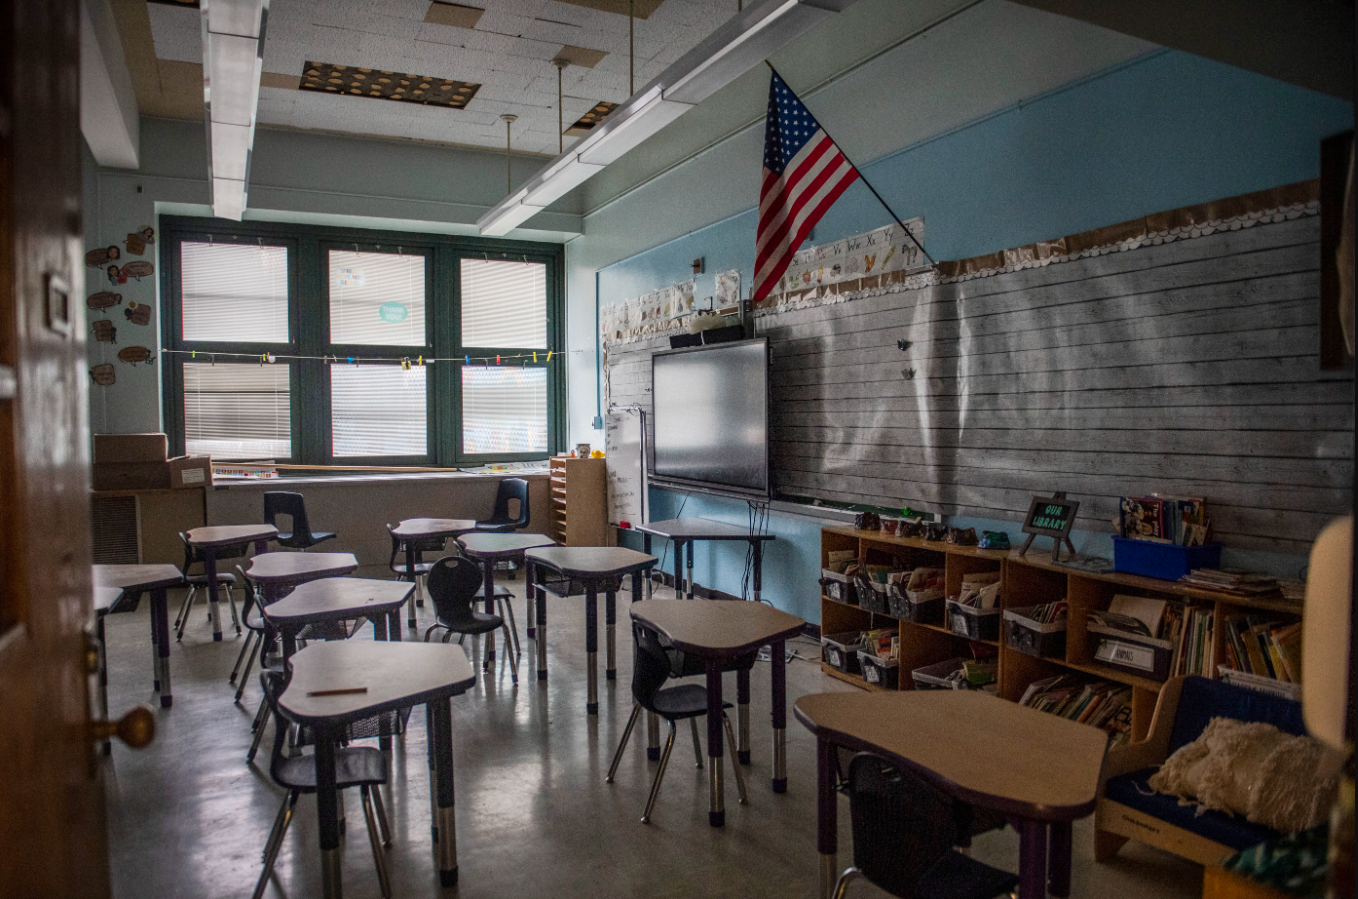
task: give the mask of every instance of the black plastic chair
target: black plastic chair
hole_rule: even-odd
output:
[[[854,865],[842,872],[832,898],[842,899],[851,881],[860,876],[899,899],[989,899],[1010,893],[1018,885],[1018,877],[974,860],[952,849],[957,839],[954,802],[918,775],[896,767],[873,753],[856,754],[849,768],[849,794],[853,835]]]
[[[229,683],[236,684],[239,676],[239,686],[235,695],[236,703],[241,700],[252,667],[265,634],[266,626],[262,612],[262,597],[241,566],[237,564],[236,569],[240,576],[243,587],[244,600],[242,604],[241,614],[246,630],[245,640],[229,678]],[[240,672],[242,661],[246,661],[244,671]]]
[[[526,480],[518,478],[505,478],[499,482],[494,510],[491,519],[476,522],[476,532],[510,532],[525,529],[529,523],[529,511],[528,484]],[[511,517],[510,506],[512,500],[517,500],[519,505],[517,517]]]
[[[177,641],[182,641],[192,605],[200,589],[207,591],[207,574],[190,574],[191,567],[204,564],[203,552],[191,545],[187,533],[180,532],[179,536],[184,546],[185,554],[181,571],[189,588],[174,624],[177,632]],[[217,577],[219,589],[225,588],[234,626],[238,635],[242,632],[234,596],[235,576],[219,571]],[[218,563],[229,559],[245,557],[249,550],[249,542],[217,547],[215,556]],[[212,614],[209,596],[209,619]]]
[[[276,784],[288,791],[277,814],[264,853],[263,868],[252,899],[261,899],[300,795],[316,793],[316,771],[314,758],[309,755],[288,756],[285,746],[289,723],[277,710],[277,700],[286,682],[282,673],[262,672],[261,680],[265,701],[274,720],[275,733],[269,773]],[[340,746],[335,753],[336,788],[359,787],[370,844],[383,898],[390,899],[392,894],[383,848],[391,845],[391,837],[380,789],[388,780],[387,762],[381,751],[371,747]]]
[[[424,605],[424,583],[433,563],[423,561],[423,554],[427,552],[442,553],[446,542],[446,538],[424,538],[412,540],[415,562],[413,575],[408,569],[404,540],[393,533],[394,525],[386,524],[391,541],[391,552],[388,567],[396,575],[398,580],[413,581],[416,586],[408,613],[408,623],[413,629],[417,622],[415,609]]]
[[[460,635],[459,645],[466,636],[488,634],[498,629],[503,630],[506,652],[514,648],[508,625],[504,616],[475,611],[475,600],[482,583],[482,572],[474,562],[462,556],[448,556],[434,563],[428,577],[429,594],[436,611],[436,622],[426,630],[424,639],[427,643],[436,629],[447,629],[443,642],[447,642],[455,632]],[[514,649],[514,659],[511,671],[513,682],[517,684],[518,651]]]
[[[302,494],[293,492],[271,491],[264,493],[264,522],[278,528],[277,516],[284,515],[290,519],[291,527],[290,532],[279,532],[276,539],[278,545],[294,549],[303,550],[335,537],[335,532],[313,532],[310,527]]]
[[[634,622],[633,633],[635,650],[632,688],[635,704],[605,780],[611,784],[635,725],[643,710],[656,714],[667,721],[669,728],[668,735],[641,822],[649,823],[676,737],[678,721],[689,719],[698,768],[702,768],[702,748],[697,726],[697,719],[707,714],[706,686],[693,683],[664,688],[665,681],[681,675],[685,668],[684,654],[663,646],[657,634]],[[741,765],[733,764],[741,805],[748,803],[747,789]],[[730,722],[724,710],[732,707],[731,703],[724,701],[722,715],[727,745],[733,752],[736,742]]]

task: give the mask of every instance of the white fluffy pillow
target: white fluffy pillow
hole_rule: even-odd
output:
[[[1326,821],[1338,785],[1331,766],[1324,763],[1325,747],[1311,737],[1287,735],[1271,725],[1213,717],[1198,739],[1178,749],[1149,780],[1151,788],[1199,805],[1199,810],[1212,809],[1243,815],[1249,821],[1288,833],[1314,827]]]

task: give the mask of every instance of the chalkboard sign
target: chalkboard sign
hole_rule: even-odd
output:
[[[1053,561],[1059,560],[1059,554],[1062,543],[1066,544],[1074,555],[1074,549],[1068,537],[1079,507],[1079,502],[1067,500],[1064,492],[1059,492],[1050,497],[1034,497],[1024,521],[1021,530],[1029,536],[1019,554],[1025,555],[1036,536],[1046,536],[1054,538]]]

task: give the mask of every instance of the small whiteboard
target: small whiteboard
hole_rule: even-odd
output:
[[[614,524],[626,521],[634,525],[647,523],[649,514],[645,465],[645,412],[638,407],[609,410],[605,423],[605,446],[607,469],[607,515],[609,523]]]

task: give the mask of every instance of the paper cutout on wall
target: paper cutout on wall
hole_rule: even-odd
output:
[[[736,269],[717,274],[715,278],[715,301],[717,310],[721,310],[738,307],[740,298],[740,271]]]
[[[128,307],[124,311],[125,317],[134,324],[144,326],[150,324],[151,308],[147,303],[138,304],[130,301]]]
[[[109,265],[106,271],[107,276],[111,284],[119,285],[127,283],[127,276],[118,265]]]
[[[88,251],[85,258],[85,266],[93,268],[98,268],[103,266],[120,258],[121,252],[120,248],[115,245],[96,249]]]
[[[123,275],[137,279],[154,274],[154,267],[151,262],[143,260],[133,260],[122,266],[122,271]]]
[[[105,319],[91,322],[91,326],[96,340],[100,342],[112,342],[116,343],[116,328],[111,320]]]
[[[96,385],[105,386],[111,386],[115,384],[116,380],[116,374],[115,367],[109,363],[104,363],[91,368],[89,371],[92,380]]]
[[[146,347],[140,346],[132,346],[119,351],[118,356],[120,360],[134,365],[141,362],[145,362],[149,365],[153,365],[155,361],[155,356],[153,352]]]
[[[136,232],[129,232],[126,237],[124,243],[129,253],[136,255],[142,255],[145,251],[146,247],[155,243],[155,233],[153,228],[146,226]]]
[[[91,295],[87,299],[87,307],[93,310],[104,310],[120,304],[122,300],[121,294],[110,292],[99,292]]]
[[[795,254],[783,278],[775,288],[775,293],[785,293],[888,272],[922,270],[929,268],[915,244],[898,225],[894,224],[870,232],[842,239],[833,243],[802,249]],[[922,219],[916,218],[907,222],[911,234],[922,243],[924,238]]]

